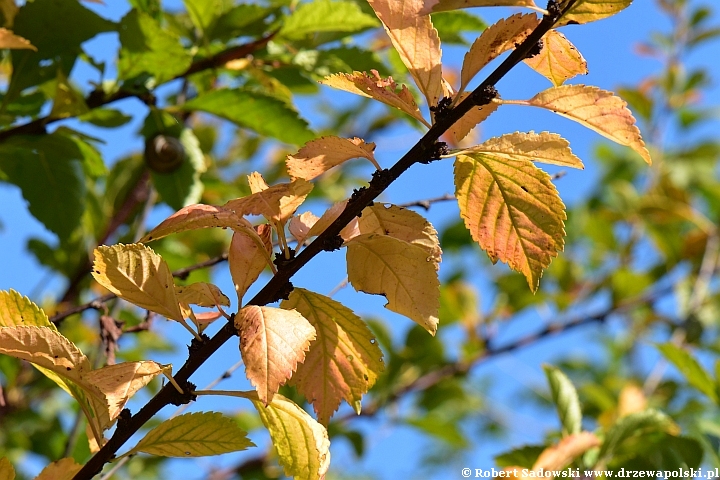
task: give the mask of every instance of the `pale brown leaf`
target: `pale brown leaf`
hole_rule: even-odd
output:
[[[313,326],[317,334],[317,340],[312,343],[303,363],[299,365],[291,380],[291,384],[312,403],[319,421],[326,426],[330,418],[337,409],[343,399],[360,413],[361,398],[372,386],[383,369],[382,354],[372,333],[361,319],[345,306],[325,296],[299,288],[295,288],[288,299],[281,303],[281,308],[298,310]]]
[[[556,86],[562,85],[565,81],[578,75],[583,75],[588,74],[587,63],[581,54],[573,44],[567,40],[565,36],[555,30],[550,30],[543,38],[543,47],[538,54],[530,58],[525,59],[524,62],[533,69],[550,80]]]
[[[582,24],[603,19],[616,14],[629,6],[633,0],[578,0],[565,15],[563,15],[556,25],[560,26],[568,24]]]
[[[240,349],[246,368],[246,376],[256,388],[260,399],[265,405],[269,404],[281,385],[291,377],[298,364],[303,362],[311,341],[316,337],[315,328],[297,311],[269,307],[247,306],[238,312],[235,318],[235,325],[240,335]]]
[[[283,226],[303,202],[314,186],[303,179],[297,179],[289,183],[278,184],[256,192],[248,196],[229,201],[222,207],[235,212],[237,216],[253,215],[262,215],[269,221],[278,222]]]
[[[450,127],[449,131],[456,143],[458,143],[470,133],[470,131],[485,120],[494,112],[499,108],[500,104],[496,102],[492,102],[478,107],[474,107]],[[471,94],[468,92],[462,92],[458,101],[459,103]]]
[[[327,136],[312,140],[304,145],[296,154],[286,156],[286,162],[288,173],[292,178],[302,178],[306,180],[310,180],[317,177],[326,171],[353,158],[366,158],[379,170],[381,169],[375,159],[373,153],[376,147],[374,143],[367,143],[358,137],[347,139],[334,136]]]
[[[530,8],[539,10],[539,7],[535,4],[534,0],[426,0],[425,5],[420,14],[427,14],[435,12],[449,11],[467,8],[478,7],[505,6],[513,6]]]
[[[185,231],[202,228],[214,228],[212,227],[239,229],[247,228],[252,229],[252,224],[231,210],[216,206],[199,204],[187,206],[170,216],[141,239],[139,243],[144,243],[162,238],[168,235]]]
[[[443,95],[440,40],[437,31],[433,26],[430,17],[419,15],[424,6],[424,0],[368,0],[371,6],[382,23],[401,59],[413,77],[418,87],[427,99],[428,105],[435,106]]]
[[[512,102],[544,108],[577,122],[619,144],[632,148],[650,165],[651,158],[626,102],[612,92],[600,89],[596,87],[581,85],[567,85],[551,88],[540,93],[528,101]]]
[[[307,239],[312,227],[320,219],[311,212],[304,212],[303,214],[294,216],[290,220],[288,228],[290,232],[299,244],[301,244]]]
[[[384,307],[407,317],[416,322],[433,335],[437,331],[439,303],[439,280],[433,257],[425,249],[402,240],[385,235],[371,234],[362,234],[347,242],[347,251],[348,279],[355,289],[366,293],[384,295],[389,302]]]
[[[228,262],[231,275],[238,298],[238,304],[242,306],[242,298],[249,288],[257,279],[267,265],[268,252],[255,241],[244,231],[236,231],[233,235],[229,249],[228,258]]]
[[[134,244],[126,245],[120,244],[112,246],[101,246],[95,249],[95,260],[92,273],[93,277],[103,286],[120,297],[136,305],[164,316],[169,319],[183,321],[183,316],[181,312],[176,294],[172,275],[166,262],[150,248],[140,244]]]
[[[337,219],[347,206],[347,200],[336,203],[323,213],[323,214],[318,221],[314,223],[309,232],[307,238],[319,235],[331,224]],[[348,225],[341,230],[340,236],[346,241],[353,237],[358,235],[357,225],[358,223],[357,218],[354,218]]]
[[[581,160],[573,154],[569,146],[569,142],[557,134],[546,132],[536,133],[531,131],[527,133],[517,132],[491,138],[479,145],[462,150],[463,152],[482,153],[491,154],[495,156],[509,159],[526,160],[581,169],[585,168]]]
[[[363,72],[356,71],[351,74],[339,73],[325,77],[320,83],[342,90],[377,100],[400,110],[408,114],[430,128],[429,123],[424,119],[417,105],[407,87],[403,85],[397,85],[392,78],[382,79],[377,72],[373,69],[374,78]]]
[[[253,172],[247,176],[250,189],[252,194],[258,193],[263,191],[269,188],[269,185],[265,181],[261,174],[258,172]]]
[[[175,286],[176,294],[179,301],[186,304],[192,304],[210,308],[218,306],[230,306],[230,301],[216,285],[203,282],[197,282],[187,286]]]
[[[31,44],[28,40],[15,34],[11,31],[5,28],[0,28],[0,49],[28,49],[32,50],[37,51],[37,48]]]
[[[570,435],[564,438],[556,445],[546,448],[540,455],[534,464],[532,470],[537,471],[542,469],[545,471],[561,470],[568,466],[574,459],[583,454],[588,450],[601,444],[600,440],[593,434],[589,432],[581,432],[581,433]]]
[[[34,480],[72,480],[76,474],[81,470],[82,465],[75,462],[74,458],[64,458],[46,466]]]
[[[518,13],[506,19],[502,19],[482,32],[472,45],[470,49],[464,56],[461,74],[461,83],[460,92],[464,91],[471,80],[485,65],[506,51],[515,48],[515,45],[524,41],[534,29],[538,26],[540,21],[535,14],[522,14]]]

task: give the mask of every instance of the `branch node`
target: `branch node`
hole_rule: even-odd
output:
[[[196,385],[188,381],[183,382],[179,382],[183,390],[182,394],[177,391],[174,387],[170,390],[171,394],[170,395],[169,403],[178,406],[184,405],[189,403],[197,398],[197,395],[193,393],[197,388]]]
[[[276,302],[280,300],[288,300],[290,293],[294,290],[294,286],[290,281],[286,281],[284,284],[279,287],[275,293],[274,297],[270,299],[268,303],[272,303]]]
[[[325,251],[334,251],[340,249],[344,243],[344,239],[339,235],[335,235],[335,236],[322,239],[322,249]]]
[[[553,24],[558,21],[562,13],[562,9],[559,2],[556,0],[549,0],[546,8],[547,12],[546,17],[550,18]]]
[[[527,53],[525,58],[528,59],[532,58],[538,55],[542,50],[544,46],[544,42],[541,38]],[[516,47],[520,45],[516,44]]]
[[[471,93],[473,103],[477,106],[482,106],[488,104],[499,95],[494,85],[488,85],[481,89],[477,89]]]
[[[373,188],[378,188],[384,190],[392,183],[392,179],[389,170],[385,169],[380,170],[373,171],[372,177],[373,177],[370,183]]]
[[[367,189],[367,187],[362,187],[358,189],[353,189],[353,192],[351,196],[350,195],[349,203],[352,203],[358,200],[358,199]],[[376,172],[372,174],[374,175],[378,172]]]
[[[432,150],[428,158],[419,159],[419,163],[424,164],[428,164],[435,161],[439,160],[443,155],[448,155],[449,151],[447,144],[444,142],[438,141],[433,144]]]
[[[118,416],[117,425],[117,430],[122,431],[129,427],[129,422],[132,416],[130,410],[127,408],[123,408]]]
[[[192,354],[197,351],[201,349],[206,342],[209,341],[209,337],[205,334],[201,334],[202,342],[197,339],[198,338],[192,338],[191,343],[188,347],[189,353]]]
[[[275,252],[275,258],[273,262],[277,267],[279,272],[282,270],[295,259],[295,250],[291,248],[286,249],[289,253],[289,258],[286,258],[284,252]]]
[[[452,98],[448,97],[442,97],[438,102],[437,106],[430,106],[429,110],[434,113],[436,121],[440,121],[444,117],[450,112],[450,107],[452,103]]]

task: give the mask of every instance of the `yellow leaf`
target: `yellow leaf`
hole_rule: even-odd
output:
[[[92,273],[94,278],[103,286],[120,297],[136,305],[164,316],[169,319],[183,321],[183,316],[180,309],[175,291],[172,275],[166,262],[150,248],[140,244],[134,244],[126,245],[120,244],[112,246],[101,246],[95,249],[95,260]]]
[[[373,153],[376,147],[374,143],[367,143],[359,138],[346,139],[334,136],[326,136],[309,141],[295,154],[286,156],[286,162],[288,173],[292,178],[299,178],[310,180],[317,177],[326,171],[353,158],[366,158],[379,170],[381,169],[375,159]]]
[[[279,222],[284,225],[302,203],[313,188],[312,184],[302,179],[297,179],[289,183],[278,184],[250,195],[227,202],[223,208],[234,211],[238,216],[253,215],[262,215],[269,221]]]
[[[244,450],[254,445],[247,437],[247,433],[241,429],[233,419],[216,412],[202,412],[181,415],[165,421],[150,431],[128,454],[142,452],[165,457],[197,457],[215,455]]]
[[[571,435],[564,438],[556,445],[546,448],[540,455],[533,466],[532,470],[537,471],[542,470],[546,472],[555,470],[556,471],[563,469],[569,465],[574,459],[583,454],[588,450],[601,444],[600,440],[593,434],[589,432],[583,432]]]
[[[632,2],[632,0],[578,0],[572,8],[560,19],[556,25],[560,26],[568,24],[582,24],[603,19],[613,15],[628,7]]]
[[[248,180],[249,188],[250,186],[251,193],[258,193],[265,190],[269,188],[268,184],[267,184],[262,176],[259,172],[253,172],[247,176]]]
[[[521,158],[509,158],[491,153],[459,155],[455,163],[455,176],[456,194],[461,214],[471,235],[487,253],[493,262],[500,260],[508,264],[511,268],[524,274],[531,289],[536,292],[543,270],[564,246],[564,221],[566,217],[564,206],[548,175],[534,166],[531,161]]]
[[[651,162],[650,154],[645,146],[638,128],[626,102],[612,92],[600,89],[596,87],[581,85],[567,85],[551,88],[540,93],[528,101],[519,101],[505,102],[536,106],[550,110],[560,115],[575,121],[619,144],[633,148],[649,165]]]
[[[296,480],[319,480],[323,478],[329,467],[330,461],[330,443],[326,429],[295,403],[277,393],[270,404],[266,406],[262,401],[253,400],[254,405],[258,412],[263,423],[269,431],[274,446],[277,452],[279,461],[283,467],[286,475],[291,476]]]
[[[435,106],[443,95],[442,80],[440,41],[437,30],[433,27],[430,17],[419,15],[424,6],[424,0],[368,0],[371,6],[382,23],[401,59],[413,77],[418,87],[427,99],[428,105]]]
[[[320,218],[316,216],[311,212],[305,212],[298,216],[293,216],[289,222],[288,229],[298,243],[298,245],[302,244],[307,238],[312,228]]]
[[[77,473],[82,469],[82,465],[76,463],[73,458],[64,458],[46,466],[34,480],[72,480],[76,473]]]
[[[168,235],[194,229],[214,227],[240,229],[244,227],[252,230],[252,225],[245,219],[237,215],[233,211],[220,207],[210,205],[196,204],[187,206],[177,212],[169,217],[140,240],[140,243],[144,243],[162,238]]]
[[[109,414],[111,421],[116,418],[126,403],[136,392],[149,383],[152,379],[163,371],[163,366],[153,361],[139,361],[137,362],[127,362],[108,366],[88,372],[83,376],[86,381],[98,387],[107,397],[109,405]]]
[[[462,150],[463,153],[468,152],[474,153],[487,154],[508,159],[525,160],[534,161],[561,166],[583,169],[582,161],[572,153],[567,140],[556,134],[548,132],[535,133],[531,131],[527,133],[516,132],[511,134],[506,134],[499,137],[494,137],[479,145]]]
[[[624,417],[633,413],[644,411],[647,407],[647,399],[641,387],[638,386],[632,383],[627,383],[622,389],[619,396],[618,405],[618,410],[617,414],[619,418]]]
[[[229,267],[234,286],[238,297],[238,304],[242,305],[242,298],[249,288],[257,279],[267,265],[268,251],[263,252],[264,248],[257,241],[253,240],[249,234],[244,231],[236,231],[233,235],[229,249],[228,258]]]
[[[503,6],[513,6],[530,8],[540,11],[539,7],[535,4],[534,0],[427,0],[424,8],[420,14],[424,14],[461,9],[465,8],[480,7]]]
[[[51,323],[44,311],[26,297],[13,290],[7,291],[0,291],[0,327],[21,326],[32,326],[47,327],[53,330],[57,330],[54,324]]]
[[[4,28],[0,28],[0,49],[28,49],[36,51],[38,49],[34,46],[26,39],[17,35],[13,34],[13,32],[9,30]]]
[[[547,78],[556,86],[562,85],[565,81],[578,75],[583,75],[588,74],[587,63],[575,46],[562,34],[554,30],[550,30],[543,38],[543,46],[539,54],[524,60],[526,64],[539,73]]]
[[[431,127],[420,112],[417,105],[407,87],[403,85],[398,86],[392,78],[382,79],[374,69],[373,72],[374,78],[363,72],[356,71],[351,74],[339,73],[325,77],[320,83],[342,90],[377,100],[405,112],[425,125]]]
[[[269,307],[247,306],[239,311],[235,318],[235,325],[240,335],[240,349],[246,368],[246,376],[256,388],[261,402],[269,404],[281,385],[287,381],[296,369],[298,364],[303,362],[311,341],[316,338],[315,328],[297,311]]]
[[[499,108],[500,104],[496,102],[491,102],[491,103],[478,107],[474,107],[450,127],[449,131],[456,143],[458,143],[469,134],[471,130],[486,119],[495,111]],[[462,92],[458,101],[459,103],[471,94],[468,92]]]
[[[365,234],[358,236],[347,242],[348,249],[347,253],[348,277],[350,282],[355,289],[366,293],[384,295],[388,301],[385,307],[409,318],[418,323],[434,336],[437,329],[439,304],[439,281],[433,257],[423,248],[390,236],[374,234]]]
[[[14,480],[16,475],[14,468],[10,462],[6,457],[0,457],[0,480]]]
[[[534,29],[538,26],[540,21],[535,14],[522,14],[518,13],[506,19],[502,19],[486,29],[482,33],[475,41],[468,52],[464,56],[461,74],[461,85],[460,92],[464,91],[471,80],[484,66],[507,50],[514,49],[515,45],[524,41]]]
[[[197,282],[187,286],[176,286],[176,294],[179,301],[186,304],[193,304],[198,306],[211,308],[217,306],[230,306],[230,301],[216,285],[203,282]]]
[[[359,407],[362,396],[373,386],[379,374],[384,368],[381,352],[372,333],[361,319],[345,306],[325,296],[299,288],[295,288],[288,299],[281,303],[281,309],[296,309],[312,324],[317,333],[317,340],[312,343],[304,361],[293,376],[291,382],[312,404],[320,422],[326,426],[330,418],[339,406],[342,399],[355,408]]]
[[[377,203],[364,209],[358,221],[359,234],[376,234],[387,235],[408,242],[425,250],[438,268],[442,253],[435,228],[424,218],[414,211],[393,205],[387,206]]]

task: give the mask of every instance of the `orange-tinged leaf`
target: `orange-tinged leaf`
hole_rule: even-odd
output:
[[[0,49],[28,49],[32,50],[37,51],[37,48],[31,44],[28,40],[15,34],[11,31],[5,28],[0,28]]]
[[[245,219],[237,215],[231,210],[216,206],[199,204],[193,204],[185,207],[169,217],[140,240],[140,243],[144,243],[162,238],[168,235],[185,231],[202,228],[210,228],[214,227],[239,229],[244,228],[248,228],[252,229],[252,225]]]
[[[204,282],[197,282],[187,286],[176,286],[176,294],[179,301],[186,304],[193,304],[203,307],[230,306],[230,301],[216,285]]]
[[[568,167],[583,169],[584,167],[581,160],[573,154],[569,146],[569,142],[557,134],[546,132],[536,133],[531,131],[527,133],[517,132],[491,138],[482,144],[462,150],[464,152],[487,154],[508,159],[527,160]]]
[[[252,215],[262,215],[269,221],[279,222],[284,225],[302,203],[313,188],[312,184],[302,179],[297,179],[289,183],[278,184],[244,197],[229,201],[223,207],[234,212],[239,216]]]
[[[442,251],[440,247],[436,229],[428,221],[419,214],[411,210],[393,205],[386,206],[382,204],[377,203],[364,209],[358,221],[358,227],[360,234],[368,234],[373,233],[390,236],[408,242],[425,250],[435,264],[437,269],[441,260]]]
[[[215,455],[244,450],[254,445],[247,437],[247,433],[239,427],[236,421],[217,412],[199,412],[180,415],[165,421],[153,429],[127,454],[141,452],[168,457],[195,457]]]
[[[642,388],[635,384],[629,383],[624,386],[619,395],[617,412],[618,418],[621,418],[631,414],[643,411],[647,409],[648,403]]]
[[[83,465],[76,463],[73,458],[64,458],[46,466],[34,480],[72,480],[76,474],[81,470]]]
[[[127,362],[108,366],[88,372],[84,376],[86,381],[96,386],[106,395],[109,405],[109,415],[111,420],[116,418],[126,403],[136,392],[149,383],[152,379],[163,371],[163,366],[153,361],[139,361],[137,362]]]
[[[290,400],[279,394],[275,394],[270,405],[266,405],[261,401],[253,399],[253,403],[259,414],[261,420],[268,430],[273,444],[277,452],[279,463],[283,466],[285,474],[292,477],[296,480],[319,480],[323,478],[329,467],[330,461],[330,441],[325,427],[312,418],[307,412]]]
[[[568,85],[551,88],[540,93],[528,101],[512,102],[544,108],[577,122],[619,144],[633,148],[649,165],[651,162],[650,155],[645,146],[638,128],[626,102],[612,92],[600,89],[596,87],[581,85]]]
[[[384,368],[381,352],[372,333],[361,319],[345,306],[325,296],[296,287],[287,299],[281,303],[281,308],[298,310],[313,326],[317,334],[317,340],[312,343],[303,363],[299,365],[291,380],[291,384],[312,403],[319,421],[326,426],[330,418],[337,409],[343,399],[359,412],[361,398],[374,384],[379,374]]]
[[[574,23],[582,24],[603,19],[616,14],[629,6],[633,0],[578,0],[565,15],[563,15],[556,25],[559,26]]]
[[[469,134],[471,130],[488,118],[491,114],[499,108],[500,104],[496,102],[491,102],[491,103],[478,107],[474,107],[450,127],[449,131],[456,143],[460,142],[464,138]],[[462,92],[458,101],[459,103],[471,94],[468,92]]]
[[[256,388],[260,399],[266,405],[271,402],[279,387],[291,377],[298,364],[303,362],[311,341],[316,338],[315,328],[297,311],[269,307],[247,306],[239,311],[235,318],[235,325],[240,335],[240,349],[246,368],[246,376]]]
[[[377,100],[405,112],[425,125],[430,126],[421,114],[417,105],[407,87],[403,85],[397,85],[392,78],[382,79],[376,71],[372,71],[374,78],[363,72],[356,71],[351,74],[339,73],[325,77],[320,83],[342,90]]]
[[[515,45],[524,41],[534,29],[538,26],[540,21],[535,14],[522,14],[518,13],[506,19],[502,19],[482,32],[472,45],[470,49],[464,56],[461,74],[461,93],[465,89],[474,76],[488,63],[506,51],[515,48]]]
[[[456,195],[462,217],[474,240],[486,251],[493,262],[500,260],[508,264],[511,268],[524,274],[531,289],[537,290],[542,272],[564,246],[564,221],[566,217],[564,206],[548,175],[536,167],[531,161],[520,158],[508,158],[490,153],[457,156],[455,163],[455,174]]]
[[[331,224],[337,219],[347,206],[347,200],[335,203],[335,204],[325,211],[318,221],[314,223],[309,232],[307,238],[319,235]],[[340,236],[346,241],[360,233],[357,229],[358,219],[354,218],[348,225],[341,230]]]
[[[564,438],[556,445],[546,448],[540,455],[533,466],[532,471],[538,471],[542,469],[545,471],[561,470],[568,466],[573,460],[584,453],[591,448],[599,446],[601,442],[595,435],[589,432],[581,432],[581,433],[570,435]]]
[[[6,457],[0,457],[0,480],[14,480],[16,475],[15,469],[10,462]]]
[[[233,235],[229,249],[228,258],[228,262],[231,275],[238,298],[238,304],[242,305],[242,298],[249,288],[257,279],[267,265],[268,252],[255,241],[244,231],[236,231]]]
[[[316,216],[311,212],[305,212],[298,216],[293,216],[290,221],[288,227],[290,232],[299,244],[302,244],[307,238],[312,228],[320,218]]]
[[[419,15],[424,6],[424,0],[368,0],[371,6],[382,23],[401,59],[413,77],[418,87],[427,99],[428,105],[435,106],[443,95],[440,40],[437,31],[433,26],[430,17]]]
[[[47,327],[54,330],[58,329],[50,322],[45,312],[28,298],[13,290],[8,291],[0,291],[0,327],[21,326],[32,326]]]
[[[379,170],[381,170],[375,159],[373,153],[376,147],[374,143],[368,143],[357,137],[346,139],[334,136],[327,136],[318,138],[307,143],[295,154],[286,156],[286,162],[288,173],[292,178],[302,178],[306,180],[310,180],[317,177],[326,171],[353,158],[366,158]]]
[[[95,249],[95,260],[92,273],[94,278],[103,286],[120,297],[136,305],[164,316],[169,319],[183,321],[183,316],[180,309],[174,286],[173,278],[167,263],[151,249],[141,244],[134,244],[126,245],[120,244],[112,246],[101,246]]]
[[[554,30],[550,30],[543,38],[543,47],[538,54],[530,58],[525,59],[524,62],[533,69],[550,80],[556,86],[562,85],[565,81],[578,75],[583,75],[588,74],[587,63],[575,46],[562,34]]]
[[[424,248],[390,236],[374,234],[362,234],[347,242],[347,268],[349,281],[356,290],[371,294],[384,295],[388,301],[385,307],[415,321],[433,335],[437,331],[440,292],[438,276],[433,257]]]
[[[478,7],[507,6],[524,7],[539,10],[539,7],[535,4],[534,0],[427,0],[421,14],[426,14],[430,13],[455,10],[467,8]]]

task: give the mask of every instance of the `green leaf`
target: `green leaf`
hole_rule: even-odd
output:
[[[120,80],[130,79],[142,74],[149,74],[155,77],[156,83],[163,83],[186,71],[191,64],[192,56],[182,45],[177,37],[162,28],[150,15],[132,9],[120,22],[120,38],[121,46],[118,68]]]
[[[458,422],[450,418],[447,419],[438,414],[430,414],[418,417],[407,419],[406,422],[427,434],[445,442],[453,448],[462,448],[466,447],[468,443],[467,439],[461,430]]]
[[[347,1],[314,0],[314,2],[302,4],[286,19],[279,35],[292,39],[301,39],[319,32],[358,32],[370,28],[378,27],[380,23],[374,17],[364,13],[356,3]]]
[[[569,435],[581,433],[582,428],[582,413],[577,393],[574,386],[565,374],[558,369],[547,365],[543,367],[548,379],[553,401],[555,405],[563,427],[564,434]]]
[[[353,46],[343,46],[341,47],[319,51],[314,72],[315,74],[323,77],[337,72],[351,73],[355,71],[364,71],[368,72],[373,69],[377,70],[380,75],[385,77],[390,75],[389,71],[375,52],[363,49]]]
[[[435,13],[431,15],[433,25],[437,30],[442,43],[445,44],[453,44],[468,45],[468,43],[462,36],[462,32],[482,32],[487,26],[485,22],[478,17],[469,13],[462,11],[445,12]]]
[[[643,435],[652,432],[664,432],[676,427],[670,418],[665,414],[659,411],[652,409],[634,413],[622,418],[611,427],[606,434],[598,455],[600,461],[611,457],[620,445],[631,437]]]
[[[222,12],[226,3],[221,0],[183,0],[184,3],[193,24],[203,32],[207,31]]]
[[[126,115],[118,110],[106,108],[97,108],[79,117],[79,120],[90,123],[97,126],[105,128],[115,128],[126,124],[132,120],[131,116]]]
[[[716,389],[716,382],[712,377],[700,364],[692,355],[685,350],[671,343],[665,343],[656,345],[664,357],[678,369],[690,384],[709,397],[713,402],[718,403],[718,395]]]
[[[128,454],[139,452],[168,457],[195,457],[215,455],[244,450],[255,445],[246,437],[247,433],[241,429],[234,420],[216,412],[203,412],[180,415],[162,423],[149,432]]]
[[[5,175],[9,182],[20,187],[24,198],[29,202],[29,211],[51,231],[57,234],[61,240],[66,240],[79,224],[84,210],[86,190],[81,164],[83,153],[74,141],[63,135],[55,133],[49,135],[27,136],[15,136],[0,144],[0,169]]]
[[[527,468],[532,468],[538,457],[546,449],[545,445],[525,445],[525,446],[517,448],[505,453],[499,455],[494,458],[496,464],[500,467],[506,467],[515,466]]]
[[[199,110],[219,116],[231,121],[244,128],[248,128],[260,134],[273,137],[287,143],[299,145],[311,140],[315,135],[308,127],[307,122],[300,118],[297,113],[283,102],[275,98],[255,92],[239,90],[220,89],[200,96],[182,105],[183,109],[193,111]]]
[[[200,176],[206,169],[204,155],[200,149],[198,141],[191,129],[184,129],[178,138],[185,149],[186,157],[179,169],[169,173],[152,172],[153,183],[163,201],[176,210],[188,205],[199,202],[203,191],[203,184],[200,180]]]
[[[88,107],[81,92],[76,89],[68,80],[65,74],[60,70],[58,70],[56,81],[56,89],[52,109],[50,113],[50,117],[55,118],[66,118],[81,115],[88,112]]]
[[[218,18],[211,32],[205,34],[213,39],[224,41],[239,37],[260,35],[267,30],[267,23],[263,21],[277,10],[274,8],[270,8],[255,4],[240,4],[232,8]]]
[[[30,326],[47,327],[53,330],[57,331],[55,325],[50,322],[45,312],[41,309],[27,297],[20,294],[12,289],[8,291],[0,291],[0,327],[23,326]]]

